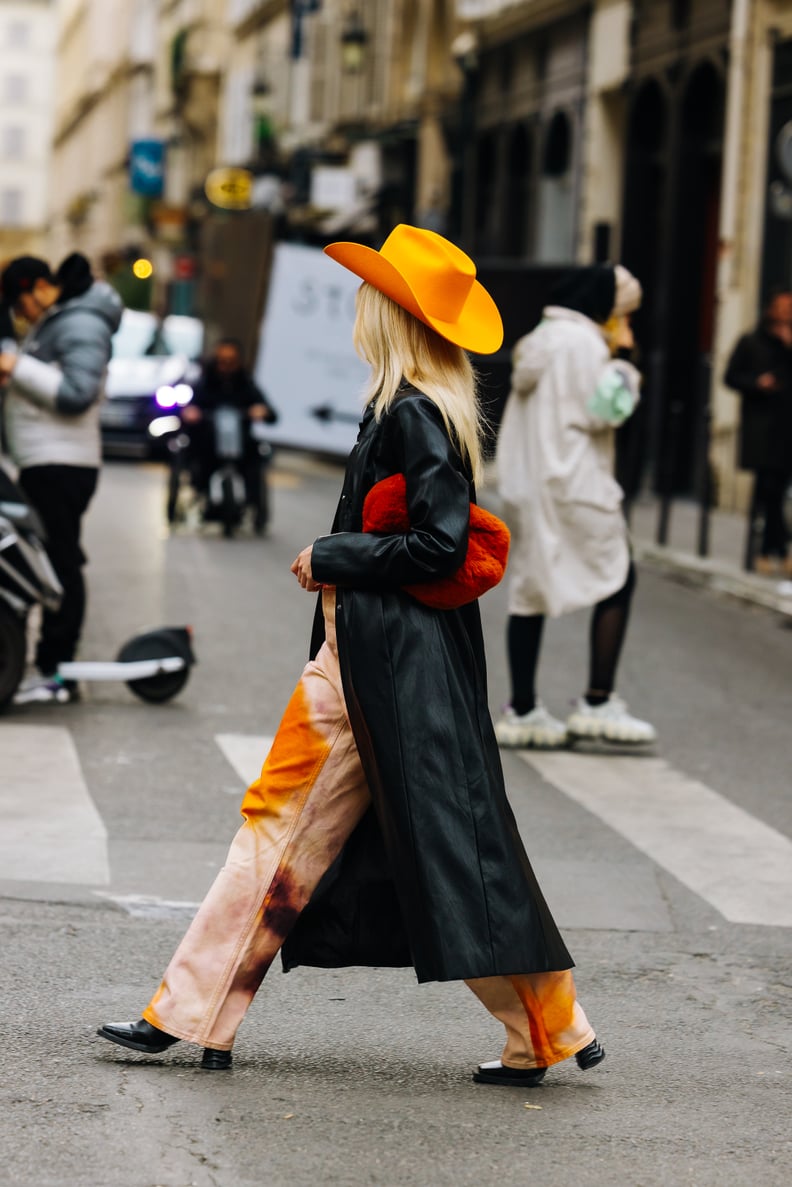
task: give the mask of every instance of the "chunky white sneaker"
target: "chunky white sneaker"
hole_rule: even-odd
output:
[[[43,703],[52,703],[65,704],[77,698],[74,692],[57,675],[49,676],[34,674],[22,682],[13,698],[13,704],[20,705]]]
[[[582,697],[578,702],[576,708],[567,721],[567,730],[570,738],[600,739],[612,742],[627,744],[643,744],[655,742],[657,736],[656,729],[649,723],[630,715],[624,700],[612,693],[610,698],[601,705],[592,706]]]
[[[567,729],[562,722],[550,714],[541,702],[537,702],[533,710],[523,715],[517,715],[509,705],[504,710],[503,715],[495,725],[495,732],[498,743],[501,747],[522,748],[553,749],[565,746],[567,742]]]

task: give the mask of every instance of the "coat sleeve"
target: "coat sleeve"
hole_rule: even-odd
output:
[[[724,384],[745,396],[759,397],[766,399],[770,393],[758,387],[756,382],[760,374],[769,369],[762,366],[752,335],[744,335],[737,343],[728,362],[724,377]]]
[[[312,550],[312,572],[316,582],[360,589],[396,589],[405,585],[434,580],[453,574],[464,561],[467,549],[470,507],[470,487],[461,458],[449,438],[439,411],[426,397],[408,397],[399,401],[392,412],[394,472],[404,472],[410,528],[406,533],[391,535],[357,532],[338,533],[317,539]]]
[[[32,402],[62,414],[76,416],[82,414],[100,397],[104,378],[111,351],[111,331],[105,322],[91,313],[76,313],[64,318],[58,341],[58,358],[56,362],[45,362],[30,355],[21,354],[14,371],[14,383],[17,390]]]
[[[640,374],[630,362],[623,360],[613,360],[606,365],[588,402],[587,408],[595,428],[617,427],[626,421],[635,410],[640,398]]]

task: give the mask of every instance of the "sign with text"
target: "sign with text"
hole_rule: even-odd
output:
[[[325,256],[320,249],[291,244],[277,245],[254,375],[279,413],[279,423],[266,431],[268,438],[276,442],[344,456],[354,445],[362,412],[361,392],[370,369],[357,357],[351,341],[355,315],[355,295],[361,280]]]

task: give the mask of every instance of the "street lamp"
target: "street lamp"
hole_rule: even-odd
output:
[[[369,35],[356,8],[348,12],[341,34],[342,64],[344,72],[351,74],[360,74],[365,66],[366,48],[369,39]]]

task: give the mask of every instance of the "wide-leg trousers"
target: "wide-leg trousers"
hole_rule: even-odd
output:
[[[289,931],[322,877],[369,806],[369,793],[346,710],[338,661],[334,621],[335,591],[323,591],[326,640],[315,660],[307,665],[289,703],[260,776],[247,791],[242,804],[243,824],[233,841],[226,862],[175,953],[143,1017],[154,1026],[178,1038],[220,1050],[229,1050],[247,1009]],[[575,1054],[595,1037],[577,1000],[572,973],[564,971],[470,980],[466,983],[507,1030],[502,1063],[517,1068],[545,1067]]]

